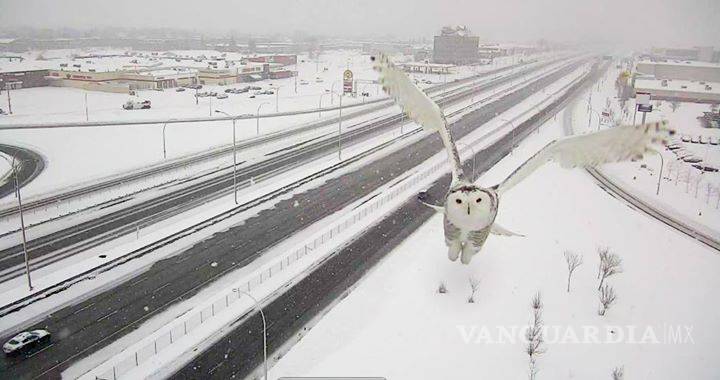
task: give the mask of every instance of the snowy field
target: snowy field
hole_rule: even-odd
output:
[[[551,164],[539,170],[503,198],[497,222],[527,236],[523,238],[490,237],[482,251],[468,267],[448,261],[442,235],[442,216],[436,215],[395,250],[325,316],[272,368],[271,377],[292,376],[381,376],[393,379],[427,379],[528,378],[528,359],[521,331],[531,322],[531,299],[537,291],[542,295],[546,333],[545,352],[537,358],[538,379],[609,379],[615,367],[624,367],[627,378],[654,379],[715,379],[720,371],[713,346],[720,337],[720,308],[708,303],[719,285],[720,257],[702,245],[633,210],[604,192],[581,170],[568,171]],[[559,122],[549,121],[539,135],[532,134],[519,148],[484,175],[479,182],[487,186],[498,182],[548,141],[563,134]],[[607,247],[622,258],[623,272],[608,279],[619,295],[617,303],[601,318],[598,313],[597,247]],[[583,255],[584,262],[573,275],[571,293],[566,292],[567,267],[562,253],[567,250]],[[479,281],[474,303],[468,303],[470,277]],[[446,282],[448,294],[437,293],[439,282]]]
[[[657,156],[650,156],[641,161],[607,165],[601,169],[626,189],[641,195],[647,200],[691,223],[703,225],[716,233],[720,233],[720,174],[708,172],[702,173],[690,164],[677,159],[677,156],[668,150],[661,150],[664,163],[659,195],[657,195],[658,174],[661,162]],[[680,102],[675,110],[670,102],[652,101],[655,107],[652,113],[647,114],[646,121],[667,120],[671,126],[678,131],[676,142],[686,150],[702,160],[702,164],[720,168],[720,145],[702,144],[682,141],[682,136],[691,137],[697,141],[700,135],[706,141],[720,139],[720,130],[703,128],[697,117],[710,110],[710,105]],[[577,102],[572,117],[575,133],[586,133],[589,118],[591,122],[590,130],[597,130],[599,113],[606,109],[610,109],[617,120],[623,124],[631,124],[633,119],[634,99],[630,99],[626,104],[627,113],[623,113],[621,106],[616,98],[614,82],[620,71],[613,67],[608,72],[600,86],[592,88],[590,100],[593,110],[588,111],[587,106],[588,95],[586,94]],[[637,112],[635,123],[641,123],[642,113]],[[605,107],[609,100],[610,108]],[[607,128],[608,124],[600,127]]]

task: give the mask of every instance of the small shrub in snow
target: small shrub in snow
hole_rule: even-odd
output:
[[[438,293],[443,294],[447,293],[448,291],[446,285],[447,284],[443,281],[441,281],[438,288]]]
[[[622,261],[619,256],[615,254],[610,252],[608,248],[599,248],[598,253],[600,260],[598,271],[598,279],[601,279],[597,290],[601,289],[606,279],[615,274],[623,272],[621,267]]]
[[[468,303],[473,303],[475,302],[474,297],[480,283],[480,280],[471,276],[469,279],[469,283],[471,288],[471,293],[468,299]]]
[[[538,372],[537,363],[537,357],[546,351],[543,345],[543,323],[542,319],[543,305],[540,293],[538,292],[533,296],[531,304],[533,313],[531,323],[528,328],[525,336],[527,343],[525,351],[529,358],[529,379],[534,380]]]
[[[576,268],[580,266],[583,262],[582,256],[576,253],[569,251],[564,251],[564,255],[568,270],[567,287],[567,292],[570,292],[570,287],[571,277]]]
[[[606,283],[605,286],[601,288],[599,294],[600,306],[598,312],[599,316],[604,316],[607,310],[613,305],[616,300],[617,296],[614,290],[615,289]]]
[[[612,375],[612,379],[615,380],[623,380],[624,378],[624,368],[622,367],[617,367],[613,370]]]

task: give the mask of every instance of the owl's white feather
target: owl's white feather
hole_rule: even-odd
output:
[[[666,145],[675,131],[668,126],[666,121],[636,125],[625,125],[589,134],[569,137],[553,141],[546,146],[513,172],[512,174],[496,187],[497,194],[502,194],[520,182],[545,163],[549,161],[555,161],[565,168],[584,167],[593,167],[601,164],[621,161],[642,159],[645,153],[655,152],[651,144],[661,144]]]
[[[396,101],[409,118],[422,126],[424,130],[439,133],[452,164],[453,183],[464,178],[462,167],[458,152],[443,113],[439,106],[411,81],[409,77],[392,63],[387,56],[380,54],[375,60],[374,69],[379,72],[379,80],[385,92]]]

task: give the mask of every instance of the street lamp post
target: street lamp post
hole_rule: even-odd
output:
[[[338,134],[338,155],[339,161],[342,161],[341,154],[342,150],[341,139],[342,134],[341,130],[342,120],[342,100],[343,96],[342,92],[338,95],[339,97],[339,113]]]
[[[256,132],[259,137],[260,130],[259,117],[260,113],[259,115],[260,110],[263,105],[270,104],[267,102],[263,102],[258,106],[256,116]]]
[[[29,258],[27,250],[26,234],[24,220],[24,215],[20,190],[19,181],[17,173],[17,167],[15,164],[16,159],[14,155],[12,161],[9,161],[8,158],[3,155],[0,155],[2,157],[11,164],[12,175],[14,176],[16,196],[18,200],[18,207],[20,218],[24,257],[26,273],[29,290],[32,291],[33,287],[32,285],[30,271],[29,262]]]
[[[324,93],[320,95],[319,102],[319,108],[318,110],[319,114],[319,118],[323,117],[322,116],[322,100],[323,96],[328,95],[328,94],[332,95],[332,93]]]
[[[163,158],[166,159],[166,127],[168,123],[169,122],[177,119],[170,119],[163,124],[162,132],[163,152]]]
[[[237,292],[246,295],[253,300],[255,304],[255,308],[258,310],[261,315],[262,320],[263,324],[263,348],[264,376],[265,380],[267,380],[268,367],[267,366],[267,326],[266,319],[264,313],[257,300],[257,299],[247,292],[242,290],[238,288],[234,288]]]
[[[663,156],[661,152],[657,152],[657,153],[660,158],[661,163],[660,170],[658,178],[657,186],[656,191],[656,195],[659,195],[659,193],[661,182],[664,164],[664,160]]]
[[[335,93],[334,89],[335,85],[340,81],[338,80],[337,80],[333,82],[331,86],[331,91],[330,93],[334,95]],[[334,103],[334,96],[331,96],[331,105],[335,104]]]
[[[223,114],[232,118],[232,136],[233,144],[232,142],[233,148],[233,185],[234,201],[236,205],[238,204],[237,193],[236,171],[237,167],[236,151],[236,118],[223,111],[219,110],[215,110],[215,112]]]

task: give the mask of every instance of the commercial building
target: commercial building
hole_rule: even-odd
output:
[[[26,70],[24,71],[0,72],[0,90],[9,89],[15,89],[35,87],[47,86],[48,82],[46,78],[48,71],[46,70]]]
[[[676,61],[660,62],[642,61],[637,63],[636,68],[636,72],[640,74],[652,76],[657,79],[672,79],[694,81],[720,82],[720,64],[694,61]]]
[[[51,86],[80,88],[87,90],[123,93],[127,93],[131,90],[154,89],[170,88],[198,83],[198,71],[194,69],[180,68],[162,69],[142,71],[130,71],[122,70],[102,72],[84,71],[49,70],[46,78]]]
[[[456,27],[444,27],[440,35],[434,37],[433,58],[433,63],[446,64],[454,64],[459,65],[476,63],[479,59],[479,37],[471,36],[467,27],[461,26]]]
[[[406,62],[404,63],[398,63],[397,66],[407,72],[429,74],[447,74],[451,72],[451,69],[456,66],[452,64],[442,64],[423,62]]]
[[[701,46],[703,47],[679,48],[672,48],[654,47],[652,48],[648,57],[654,60],[683,60],[707,62],[720,62],[720,51],[715,50],[712,46]]]
[[[642,61],[636,64],[633,85],[635,91],[649,92],[652,99],[698,102],[703,103],[715,103],[720,101],[720,64],[694,61],[676,61],[660,62]]]

